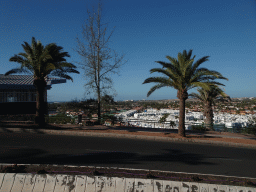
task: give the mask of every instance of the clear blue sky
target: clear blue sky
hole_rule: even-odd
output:
[[[166,61],[166,55],[177,57],[178,52],[191,49],[197,60],[204,56],[210,56],[209,60],[200,66],[213,70],[217,70],[230,81],[221,81],[225,86],[226,93],[232,97],[256,97],[256,2],[252,0],[216,0],[212,1],[200,0],[189,1],[185,0],[103,0],[103,21],[109,23],[109,31],[116,27],[109,46],[121,54],[125,54],[125,59],[129,61],[120,69],[120,74],[112,76],[117,94],[114,100],[163,99],[176,99],[176,90],[172,88],[164,88],[156,91],[147,99],[146,95],[152,84],[142,85],[143,81],[150,76],[149,69],[161,66],[154,61]],[[87,18],[87,9],[97,5],[97,0],[36,0],[0,0],[0,56],[1,60],[0,69],[1,74],[20,65],[9,61],[10,57],[23,51],[21,44],[25,41],[31,43],[32,36],[39,40],[45,45],[53,42],[62,47],[72,56],[67,60],[73,63],[80,62],[81,58],[74,50],[76,46],[75,36],[81,37],[82,26]],[[75,82],[68,81],[66,84],[54,85],[48,93],[48,101],[68,101],[74,99],[91,98],[85,95],[83,71],[79,68],[81,75],[71,74]],[[152,76],[158,76],[157,72]]]

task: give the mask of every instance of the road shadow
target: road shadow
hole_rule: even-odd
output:
[[[148,155],[144,154],[123,152],[114,151],[104,152],[90,152],[82,154],[71,155],[67,154],[57,154],[59,155],[48,154],[44,151],[39,151],[34,155],[30,154],[30,156],[24,157],[26,156],[18,156],[17,158],[8,160],[8,163],[31,164],[55,164],[64,165],[68,164],[77,165],[93,165],[95,166],[104,164],[108,165],[113,164],[123,165],[128,164],[141,164],[150,163],[154,164],[158,162],[176,162],[189,165],[217,165],[203,160],[208,157],[203,155],[191,153],[184,153],[183,151],[179,150],[165,149],[166,152],[152,155]]]
[[[56,155],[50,154],[42,154],[39,158],[37,155],[28,157],[29,158],[16,158],[8,161],[8,163],[30,164],[53,164],[64,165],[68,164],[79,165],[81,164],[86,165],[109,164],[135,164],[137,163],[133,160],[136,159],[137,154],[133,153],[117,152],[94,152],[96,153],[76,154],[77,155],[61,154]]]
[[[164,153],[153,155],[146,155],[141,157],[140,160],[141,161],[148,161],[146,160],[155,161],[162,161],[173,162],[177,162],[186,164],[191,165],[216,165],[213,163],[211,163],[203,160],[207,158],[207,157],[203,155],[199,154],[191,153],[186,153],[180,150],[166,149],[166,152]]]
[[[32,158],[38,155],[46,154],[48,152],[41,149],[25,147],[15,146],[5,146],[7,147],[2,147],[0,150],[0,161],[3,162],[9,161],[15,163],[16,163],[15,160]]]

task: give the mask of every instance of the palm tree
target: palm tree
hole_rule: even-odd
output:
[[[18,63],[22,65],[18,68],[12,69],[4,74],[7,75],[17,73],[28,73],[33,74],[34,78],[34,85],[36,88],[37,97],[36,98],[36,116],[35,123],[41,126],[45,126],[45,121],[44,114],[46,109],[46,105],[44,101],[44,94],[46,90],[46,86],[47,84],[46,80],[49,75],[63,78],[74,81],[67,73],[79,73],[75,68],[77,67],[71,63],[66,62],[65,57],[71,57],[67,52],[63,52],[61,46],[57,46],[54,42],[45,46],[42,45],[40,41],[36,41],[34,37],[32,37],[32,42],[30,46],[26,41],[22,45],[24,52],[14,56],[10,58],[10,61]]]
[[[208,90],[210,85],[224,85],[220,83],[213,80],[220,79],[227,79],[222,76],[219,72],[206,69],[207,68],[199,68],[200,65],[206,61],[207,61],[209,56],[202,57],[194,63],[194,55],[191,59],[192,51],[191,49],[188,53],[185,49],[182,53],[178,53],[178,59],[168,56],[165,57],[171,62],[169,63],[159,61],[155,61],[160,64],[161,64],[163,68],[154,68],[149,71],[152,73],[157,72],[163,74],[165,77],[151,77],[146,79],[142,84],[151,83],[158,83],[148,91],[147,96],[149,96],[156,90],[163,87],[172,87],[177,90],[177,96],[179,99],[179,108],[180,112],[179,119],[179,127],[178,132],[180,136],[185,137],[185,102],[188,97],[188,90],[196,87],[200,87],[204,88]]]
[[[204,106],[204,115],[206,118],[204,124],[205,124],[207,129],[209,130],[213,130],[213,111],[212,107],[215,103],[215,101],[230,101],[231,99],[222,89],[217,86],[215,86],[211,85],[209,90],[208,90],[201,88],[197,89],[197,90],[199,94],[195,93],[190,94],[191,97],[199,99],[203,104]]]

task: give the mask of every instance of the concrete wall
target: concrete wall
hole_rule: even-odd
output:
[[[88,192],[256,192],[256,188],[246,187],[230,186],[224,185],[206,184],[187,182],[168,181],[162,180],[147,179],[125,178],[109,177],[95,176],[91,177],[83,175],[67,175],[31,174],[0,173],[0,192],[19,191],[33,192],[37,191],[40,192],[44,191],[59,192],[64,191],[75,192],[79,192],[83,191]]]

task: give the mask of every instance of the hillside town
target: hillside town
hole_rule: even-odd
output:
[[[170,109],[159,109],[161,110],[153,109],[148,109],[141,113],[136,110],[131,110],[115,115],[119,118],[121,117],[124,122],[129,125],[140,127],[153,128],[165,128],[178,129],[178,125],[179,121],[178,119],[179,111]],[[245,115],[236,114],[220,113],[214,113],[214,124],[217,130],[220,127],[234,128],[235,127],[246,127],[250,120],[256,116],[251,114]],[[185,120],[185,126],[187,130],[191,130],[193,125],[201,125],[204,123],[204,119],[203,112],[187,112]],[[165,114],[169,114],[164,123],[159,122],[161,118]],[[174,125],[171,125],[170,122],[174,122]]]
[[[106,103],[103,104],[103,109],[102,114],[104,117],[104,124],[107,125],[127,126],[153,128],[178,129],[179,119],[179,103],[177,99],[171,100],[146,101],[144,100],[136,101],[122,101]],[[229,131],[233,131],[234,128],[242,128],[247,127],[256,116],[256,98],[234,98],[229,102],[218,102],[213,106],[214,118],[213,116],[214,129],[217,131],[225,128]],[[64,113],[68,116],[76,119],[75,123],[79,123],[85,126],[87,121],[94,122],[98,117],[95,109],[94,100],[91,100],[89,103],[84,101],[75,101],[67,103],[53,103],[48,105],[54,110],[49,114],[52,116],[62,113]],[[204,124],[205,117],[203,111],[203,103],[195,99],[189,99],[186,103],[186,107],[185,126],[186,130],[191,130],[195,126],[200,126]],[[166,113],[167,115],[165,119],[161,121],[160,120]],[[78,122],[78,116],[82,116],[80,122]]]

